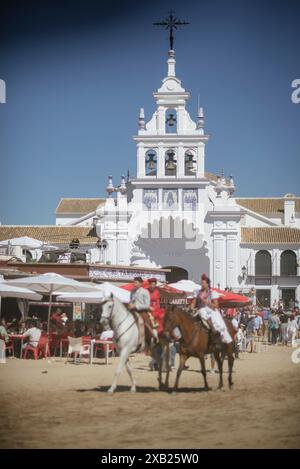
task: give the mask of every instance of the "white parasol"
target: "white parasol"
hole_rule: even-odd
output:
[[[50,297],[49,301],[48,316],[48,327],[47,329],[49,333],[50,318],[51,314],[52,295],[61,292],[95,291],[96,289],[94,285],[88,284],[71,279],[55,273],[47,273],[39,275],[28,277],[21,278],[7,282],[12,285],[28,288],[40,293],[46,294]]]

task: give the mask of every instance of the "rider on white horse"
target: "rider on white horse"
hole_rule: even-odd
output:
[[[135,288],[131,292],[130,302],[128,306],[128,310],[141,314],[145,324],[148,318],[151,319],[149,316],[150,306],[150,294],[148,290],[142,287],[143,281],[141,277],[135,277],[134,280]],[[157,341],[158,337],[157,330],[152,325],[152,334]]]

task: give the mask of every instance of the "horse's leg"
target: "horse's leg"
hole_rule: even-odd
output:
[[[228,371],[229,373],[228,378],[228,382],[229,388],[231,388],[233,387],[232,374],[234,361],[234,357],[232,348],[232,344],[228,344],[227,348],[228,366]]]
[[[209,390],[212,388],[209,388],[206,375],[205,358],[205,357],[204,353],[200,353],[202,354],[199,354],[199,358],[201,366],[201,371],[203,376],[204,382],[204,384],[205,390]]]
[[[219,350],[215,350],[214,352],[214,356],[218,366],[219,376],[219,382],[218,389],[221,389],[223,386],[223,360]]]
[[[180,354],[180,358],[179,369],[178,367],[175,383],[173,390],[173,394],[176,394],[176,392],[178,388],[179,379],[182,371],[185,365],[186,359],[187,361],[187,356],[183,354]]]
[[[165,346],[165,350],[166,364],[166,373],[165,386],[168,391],[169,388],[169,383],[170,365],[170,344],[168,341]]]
[[[113,382],[111,386],[108,391],[109,393],[113,393],[115,390],[117,386],[117,382],[118,378],[124,367],[127,361],[129,355],[129,351],[127,347],[125,347],[121,350],[119,362],[114,376]]]
[[[162,388],[162,367],[163,363],[162,352],[162,347],[160,343],[158,343],[153,346],[151,350],[151,354],[157,365],[158,369],[158,376],[159,390],[163,389]]]
[[[163,343],[161,341],[160,345],[159,356],[158,360],[159,370],[159,388],[160,390],[164,388],[168,391],[169,385],[169,373],[170,369],[169,358],[169,342]],[[166,377],[165,382],[163,385],[162,380],[162,370],[165,369],[166,371]]]
[[[131,392],[135,392],[136,390],[136,383],[134,379],[130,362],[128,357],[126,364],[126,368],[132,384],[131,388]]]
[[[158,368],[158,374],[159,390],[163,390],[162,377],[163,359],[161,351],[163,349],[159,348],[161,349],[157,352],[156,350],[156,356],[157,354],[156,361]]]

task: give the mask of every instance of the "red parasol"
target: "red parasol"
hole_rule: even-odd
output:
[[[174,288],[167,284],[157,284],[157,288],[162,291],[167,293],[174,294],[182,294],[185,293],[180,290]],[[120,287],[128,291],[132,291],[134,289],[134,285],[133,283],[130,283],[123,285]],[[144,288],[148,288],[149,286],[149,282],[148,280],[144,280],[142,284],[143,289]]]
[[[221,307],[233,308],[246,306],[247,305],[251,304],[251,300],[248,297],[231,292],[222,290],[217,288],[212,288],[212,289],[220,294],[219,303]]]
[[[231,292],[226,291],[216,288],[211,288],[220,294],[219,303],[221,307],[230,308],[242,307],[252,303],[248,297]],[[186,296],[186,293],[178,289],[176,289],[167,284],[156,285],[160,291],[171,294],[178,295],[182,294],[182,295]],[[133,283],[128,283],[120,287],[126,290],[131,291],[135,288]],[[148,280],[144,280],[142,285],[144,288],[148,288],[149,284]]]

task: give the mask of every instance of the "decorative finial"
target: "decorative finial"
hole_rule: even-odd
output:
[[[197,128],[198,129],[203,128],[204,126],[204,112],[203,107],[199,107],[198,113]]]
[[[106,188],[106,190],[109,196],[113,195],[112,194],[115,190],[114,185],[113,187],[112,176],[109,176],[108,179],[108,184]]]
[[[170,51],[174,51],[174,37],[173,30],[180,26],[189,24],[188,22],[179,20],[179,19],[174,16],[174,12],[171,10],[168,17],[164,20],[160,22],[153,23],[153,25],[163,26],[166,28],[164,29],[169,29],[169,35]]]
[[[169,57],[167,62],[168,66],[168,77],[174,77],[176,76],[175,71],[175,66],[176,62],[175,57],[175,51],[173,50],[169,50],[168,55]]]
[[[230,175],[229,180],[229,193],[231,197],[232,195],[235,191],[235,187],[233,175]]]
[[[145,128],[145,117],[144,108],[140,108],[140,111],[138,125],[140,130],[144,130]]]
[[[224,186],[226,184],[226,180],[224,174],[224,169],[222,169],[221,174],[221,182]]]
[[[123,174],[121,177],[121,183],[119,189],[120,193],[124,195],[127,191],[127,189],[125,181],[125,177]]]

